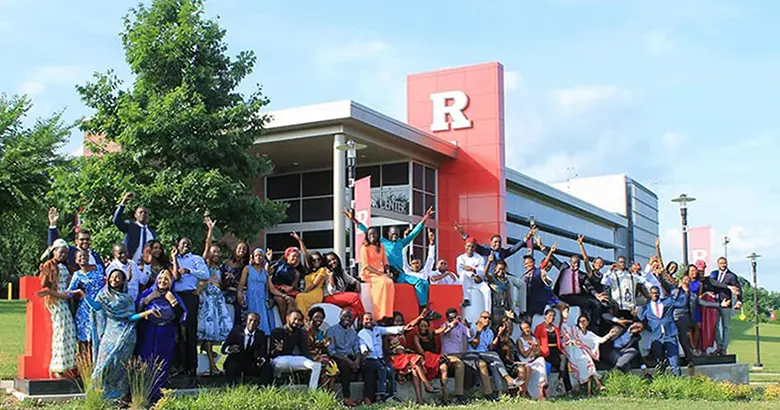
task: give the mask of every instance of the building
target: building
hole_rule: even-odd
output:
[[[275,165],[275,173],[257,184],[257,193],[289,204],[287,221],[262,233],[265,245],[278,253],[295,244],[289,236],[290,231],[300,232],[309,249],[333,250],[344,258],[350,255],[348,226],[340,211],[347,204],[346,153],[333,148],[351,139],[368,147],[357,152],[357,178],[371,176],[371,225],[382,227],[384,232],[391,226],[406,227],[419,221],[427,207],[434,206],[437,214],[426,225],[437,234],[438,256],[453,261],[463,250],[463,241],[453,228],[453,221],[459,221],[467,232],[484,243],[497,232],[510,243],[521,240],[534,221],[547,245],[557,240],[561,256],[579,252],[576,240],[578,234],[584,235],[587,253],[612,261],[619,255],[650,255],[645,247],[657,233],[657,199],[653,193],[627,178],[624,200],[623,208],[607,206],[576,194],[569,194],[506,167],[504,141],[503,67],[498,62],[410,75],[407,80],[407,124],[352,101],[342,101],[287,109],[268,113],[272,118],[264,135],[257,140],[257,153],[269,156]],[[522,257],[509,260],[510,271],[522,272]],[[416,241],[414,251],[419,256],[423,250],[422,234]]]
[[[624,255],[631,260],[639,262],[643,265],[647,264],[651,255],[655,255],[655,242],[659,234],[658,209],[658,199],[655,193],[631,178],[623,174],[571,179],[565,182],[551,184],[556,188],[610,212],[618,214],[626,218],[628,223],[627,236],[624,240],[627,245]]]

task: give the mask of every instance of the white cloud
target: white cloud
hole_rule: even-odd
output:
[[[20,94],[25,94],[31,97],[37,96],[46,88],[45,84],[39,81],[28,81],[18,85],[17,89]]]
[[[84,152],[84,148],[82,144],[81,146],[80,146],[71,152],[71,156],[75,157],[79,157],[83,156]]]
[[[69,65],[48,65],[38,67],[31,70],[26,81],[21,84],[17,87],[18,92],[28,95],[32,97],[39,95],[51,86],[60,85],[70,85],[75,84],[82,80],[86,73],[78,67]]]
[[[612,85],[596,85],[594,86],[579,86],[571,88],[555,90],[553,93],[553,98],[562,108],[578,112],[582,112],[602,103],[609,101],[615,101],[630,102],[632,99],[632,93],[628,91]]]
[[[661,135],[661,142],[662,146],[665,150],[669,150],[674,151],[681,147],[687,138],[682,134],[674,132],[667,132]]]
[[[505,90],[511,91],[519,88],[521,79],[519,73],[516,71],[504,71],[504,86]]]

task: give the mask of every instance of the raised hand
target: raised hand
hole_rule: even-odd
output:
[[[268,261],[271,261],[273,258],[273,250],[270,248],[268,248],[267,247],[265,256]]]
[[[434,232],[430,229],[428,229],[428,236],[429,244],[434,246],[436,237]]]
[[[213,229],[216,223],[216,220],[213,220],[209,217],[211,216],[204,216],[204,222],[207,227],[209,231],[213,231]]]
[[[426,211],[424,218],[426,220],[430,218],[434,215],[435,212],[433,206],[430,206]]]
[[[577,238],[577,243],[580,245],[582,245],[584,240],[584,235],[580,234]]]
[[[301,242],[301,237],[294,231],[290,233],[290,236],[294,239],[299,242]]]
[[[550,248],[550,252],[554,253],[558,248],[558,246],[557,242],[558,241],[554,242]]]
[[[536,235],[534,239],[537,246],[538,247],[543,250],[544,246],[542,242],[541,237],[537,236]]]
[[[410,226],[407,226],[404,231],[403,234],[404,239],[406,237],[411,233],[412,229]]]
[[[48,213],[48,218],[49,226],[56,226],[59,216],[57,209],[54,207],[50,207]]]
[[[348,219],[350,220],[354,220],[354,215],[351,209],[349,208],[345,208],[343,211],[344,216]]]
[[[176,258],[179,254],[178,248],[174,246],[171,251],[170,253],[172,257]]]
[[[456,221],[454,221],[453,224],[454,229],[459,233],[462,235],[464,234],[464,231],[462,226],[463,225]]]
[[[655,246],[656,248],[660,247],[660,238],[656,238],[655,241]]]
[[[134,193],[132,192],[126,192],[123,196],[121,203],[123,205],[127,205],[128,202],[133,199],[134,195]]]

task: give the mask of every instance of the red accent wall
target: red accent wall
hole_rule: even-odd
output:
[[[495,232],[506,237],[506,177],[504,139],[504,103],[503,66],[498,62],[409,75],[407,79],[407,123],[447,141],[455,141],[459,147],[458,159],[445,164],[439,169],[438,182],[438,203],[437,218],[439,225],[439,256],[451,261],[463,252],[463,241],[452,227],[453,221],[459,221],[470,235],[480,241],[487,241]],[[469,102],[463,112],[472,123],[471,128],[442,131],[431,131],[433,111],[431,94],[459,90],[468,96]]]

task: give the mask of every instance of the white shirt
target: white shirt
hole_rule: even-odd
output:
[[[469,257],[467,253],[459,255],[456,259],[456,268],[460,281],[464,285],[475,284],[471,276],[477,276],[484,280],[485,268],[485,259],[480,255],[476,253]],[[467,266],[473,268],[475,272],[468,271],[463,268]]]
[[[256,338],[257,336],[257,329],[255,332],[251,332],[246,328],[245,327],[244,344],[244,350],[247,350],[250,346],[250,337]]]
[[[645,278],[639,275],[635,275],[628,271],[624,270],[608,271],[602,278],[601,284],[610,287],[611,297],[618,305],[620,310],[633,310],[636,305],[636,284],[645,285]]]
[[[666,292],[662,285],[660,281],[653,271],[652,267],[649,264],[644,267],[643,277],[645,281],[644,285],[648,291],[654,286],[658,287],[660,292],[661,298],[666,298]]]
[[[435,262],[435,245],[429,245],[428,250],[428,254],[424,265],[419,272],[414,272],[409,264],[409,250],[410,246],[404,247],[402,251],[403,253],[403,269],[405,274],[410,276],[414,276],[420,278],[424,280],[428,280],[433,270],[433,266]]]
[[[383,351],[382,336],[387,335],[397,335],[403,333],[405,327],[401,326],[383,327],[375,326],[372,330],[364,328],[358,334],[361,354],[369,353],[365,357],[369,359],[379,359],[383,358]]]
[[[429,279],[431,284],[450,285],[459,284],[460,280],[452,277],[457,275],[452,272],[446,272],[448,274],[438,281],[434,281],[433,277],[436,276],[442,275],[443,273],[437,270],[432,272]]]
[[[115,259],[106,267],[106,274],[108,275],[112,271],[117,269],[125,272],[127,282],[128,294],[134,299],[136,299],[139,293],[140,286],[148,283],[149,275],[145,270],[141,271],[138,266],[134,261],[130,260],[126,263],[123,263],[117,259]]]
[[[144,231],[146,231],[146,242],[156,239],[154,235],[147,225],[144,225],[136,221],[135,220],[135,224],[140,227],[139,234],[139,243],[134,254],[131,259],[137,263],[140,263],[143,254],[143,250],[146,244],[144,241]]]

